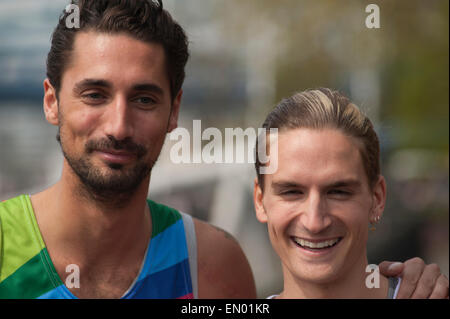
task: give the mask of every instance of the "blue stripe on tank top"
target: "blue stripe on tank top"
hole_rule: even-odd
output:
[[[184,229],[183,220],[180,219],[155,237],[151,239],[149,250],[142,270],[138,278],[140,280],[149,275],[155,273],[172,266],[188,258],[188,254]]]
[[[76,297],[72,294],[70,292],[70,294],[66,292],[67,288],[66,289],[64,285],[61,285],[57,287],[38,297],[37,299],[75,299]]]
[[[135,284],[132,288],[123,298],[129,298],[128,296],[134,293],[136,287],[139,291],[140,282],[148,276],[175,265],[183,261],[187,261],[188,255],[184,227],[182,219],[180,219],[153,238],[151,239],[142,270]],[[40,299],[53,299],[76,298],[63,284],[38,297]],[[189,264],[187,263],[187,268],[189,271]],[[189,277],[189,282],[191,281]]]
[[[149,298],[170,299],[178,298],[186,295],[192,292],[192,285],[190,276],[188,259],[186,259],[176,264],[157,273],[154,273],[149,275],[143,279],[135,286],[136,288],[129,292],[124,298],[143,299]]]

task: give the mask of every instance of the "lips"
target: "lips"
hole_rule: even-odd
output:
[[[292,236],[291,238],[294,243],[303,250],[310,252],[319,253],[325,253],[332,250],[341,241],[342,237],[338,237],[326,239],[308,239]]]
[[[126,164],[132,161],[136,156],[135,154],[130,152],[119,150],[98,150],[96,151],[102,159],[108,162],[120,164]]]

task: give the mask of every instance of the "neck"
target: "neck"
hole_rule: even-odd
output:
[[[100,201],[84,196],[80,190],[82,186],[76,175],[65,167],[60,181],[50,188],[39,194],[32,196],[32,202],[41,232],[52,259],[57,259],[75,263],[87,267],[94,265],[99,267],[103,264],[114,264],[126,258],[142,258],[151,235],[151,219],[146,200],[150,177],[146,178],[139,186],[134,193],[127,196],[127,200],[119,205],[108,205],[104,200]]]
[[[365,253],[363,258],[344,274],[335,279],[320,283],[301,278],[297,278],[283,265],[284,283],[284,289],[278,298],[293,299],[381,299],[386,298],[388,293],[388,279],[381,275],[379,277],[379,288],[368,288],[366,285],[366,280],[369,275],[373,275],[373,272],[367,274],[366,269],[368,263]]]

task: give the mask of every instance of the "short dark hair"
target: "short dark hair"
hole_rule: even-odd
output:
[[[142,0],[72,0],[71,4],[78,5],[80,16],[79,27],[68,28],[65,23],[71,12],[64,10],[52,35],[51,48],[47,58],[47,77],[56,91],[57,97],[60,90],[62,76],[69,62],[76,33],[82,31],[94,31],[108,33],[124,33],[144,42],[161,44],[164,48],[166,65],[169,79],[172,100],[176,97],[182,86],[185,76],[185,66],[189,57],[187,36],[182,28],[163,7],[162,1]]]
[[[360,154],[361,154],[365,171],[368,178],[369,186],[374,187],[380,175],[380,152],[379,139],[369,118],[354,104],[343,93],[326,88],[320,88],[313,90],[308,90],[294,94],[293,96],[284,99],[269,113],[263,125],[264,130],[262,134],[268,134],[269,129],[273,128],[277,128],[279,133],[293,129],[303,128],[318,129],[328,128],[340,130],[343,134],[356,138],[361,143]],[[259,170],[262,165],[256,152],[256,156],[255,167],[259,185],[264,191],[264,179]],[[256,150],[258,150],[258,144],[256,144]]]

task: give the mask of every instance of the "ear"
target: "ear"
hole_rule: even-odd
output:
[[[375,222],[382,217],[384,211],[386,200],[386,182],[384,177],[380,175],[379,179],[378,180],[373,189],[373,201],[372,210],[370,216],[370,221],[374,223]]]
[[[254,183],[254,204],[256,213],[256,217],[260,223],[267,223],[268,218],[265,210],[263,204],[263,193],[261,188],[259,184],[258,185],[258,180],[259,179],[255,178]]]
[[[44,90],[43,107],[46,119],[50,124],[55,125],[59,125],[58,116],[59,109],[58,108],[58,103],[55,89],[51,84],[48,78],[43,81]]]
[[[172,132],[176,127],[177,129],[179,111],[180,107],[183,90],[180,90],[174,100],[172,104],[170,118],[169,117],[168,133]]]

